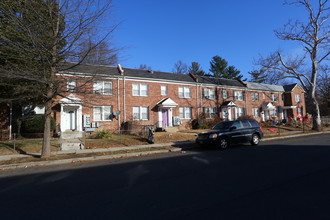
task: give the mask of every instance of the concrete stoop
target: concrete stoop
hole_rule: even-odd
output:
[[[167,132],[178,132],[179,131],[178,127],[166,127],[165,130]]]
[[[81,150],[85,148],[84,144],[83,143],[80,139],[82,139],[84,135],[84,133],[80,131],[70,131],[70,130],[61,133],[61,141],[60,148],[62,151],[75,150]]]

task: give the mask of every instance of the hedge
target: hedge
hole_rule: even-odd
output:
[[[21,126],[21,133],[43,133],[44,131],[44,126],[45,120],[44,115],[33,115],[23,120]],[[51,131],[55,130],[56,126],[56,122],[54,118],[51,118],[51,127],[50,131]]]

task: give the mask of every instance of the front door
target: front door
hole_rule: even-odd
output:
[[[162,127],[168,127],[168,109],[162,109]]]
[[[232,120],[231,108],[227,107],[229,108],[222,108],[222,115],[224,120],[228,120],[228,121]]]
[[[76,108],[68,107],[63,109],[64,113],[64,118],[63,122],[64,122],[63,130],[76,130],[77,128],[77,110]]]

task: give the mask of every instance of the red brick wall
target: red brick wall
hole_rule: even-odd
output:
[[[246,109],[246,114],[252,116],[252,108],[261,108],[263,103],[270,102],[275,106],[283,106],[282,92],[258,91],[245,90],[245,88],[217,88],[216,99],[206,99],[202,98],[203,88],[211,88],[215,89],[217,87],[202,87],[192,83],[191,84],[187,83],[181,84],[163,82],[141,81],[129,79],[125,81],[125,91],[124,88],[124,83],[121,76],[119,82],[119,88],[118,85],[118,79],[114,78],[115,79],[93,79],[93,81],[112,81],[112,95],[93,94],[93,82],[85,78],[79,79],[77,82],[78,91],[74,95],[83,100],[83,115],[87,114],[91,116],[91,121],[94,121],[93,116],[93,106],[102,105],[111,105],[114,112],[120,109],[121,113],[119,117],[118,116],[119,122],[116,118],[112,121],[100,121],[99,123],[101,127],[98,129],[104,129],[117,130],[120,125],[126,116],[126,121],[133,121],[133,106],[149,106],[149,120],[138,121],[134,121],[134,123],[144,125],[152,125],[158,123],[158,110],[157,103],[164,98],[170,98],[179,105],[173,109],[172,116],[179,116],[179,107],[192,107],[192,119],[182,119],[183,124],[179,127],[185,128],[190,126],[191,120],[197,118],[199,113],[203,112],[203,107],[214,107],[218,108],[219,117],[222,117],[221,112],[221,104],[225,101],[234,101],[237,107],[244,108]],[[132,91],[132,83],[148,84],[148,96],[133,96]],[[180,87],[189,87],[191,92],[191,98],[179,98],[178,89]],[[245,91],[245,100],[242,101],[234,100],[234,91]],[[298,85],[294,91],[289,94],[293,95],[297,93],[301,94],[301,102],[296,104],[304,105],[304,97],[301,89]],[[169,93],[165,96],[161,96],[161,85],[166,85]],[[223,100],[221,90],[225,90],[229,91],[228,98]],[[260,98],[256,101],[252,101],[251,93],[258,93]],[[272,93],[277,95],[277,101],[272,102],[270,97]],[[125,101],[126,105],[124,107],[124,90],[125,92]],[[290,97],[286,97],[286,105]],[[56,118],[59,123],[60,120],[57,114]],[[234,118],[234,112],[232,109],[232,118]],[[261,117],[255,118],[260,121]],[[118,101],[118,93],[119,92],[120,96]],[[305,109],[303,105],[303,110],[305,114]],[[117,105],[120,100],[120,106]]]

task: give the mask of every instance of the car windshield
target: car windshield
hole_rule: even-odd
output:
[[[212,130],[222,130],[229,129],[229,128],[232,124],[232,122],[221,122],[217,124],[213,127],[212,126]]]

